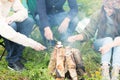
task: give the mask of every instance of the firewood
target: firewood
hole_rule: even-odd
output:
[[[58,48],[57,50],[57,54],[56,67],[57,73],[57,77],[65,77],[65,71],[64,68],[65,70],[64,66],[65,56],[65,49],[63,48]]]
[[[64,78],[56,78],[56,80],[64,80]]]
[[[68,69],[69,72],[72,79],[73,80],[79,80],[77,78],[76,65],[73,55],[71,49],[67,48],[66,49],[66,53],[65,58],[66,56],[66,61]]]
[[[51,55],[51,57],[48,67],[50,74],[53,75],[56,79],[57,80],[64,80],[66,75],[68,77],[70,78],[67,80],[78,80],[78,75],[80,75],[84,73],[84,68],[83,64],[84,66],[82,59],[80,51],[77,49],[72,48],[68,47],[64,48],[62,44],[61,46],[61,44],[59,41],[58,45],[56,45]]]
[[[72,48],[72,50],[73,56],[75,60],[77,73],[79,76],[83,76],[85,72],[85,69],[82,58],[80,51],[78,49]]]
[[[56,66],[56,62],[57,50],[55,47],[51,55],[50,61],[48,67],[49,73],[54,76],[56,75],[56,70],[55,72]]]

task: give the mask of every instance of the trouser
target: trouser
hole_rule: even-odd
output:
[[[56,36],[59,37],[57,39],[61,41],[66,42],[66,41],[68,37],[69,36],[73,34],[77,25],[79,21],[78,17],[77,16],[75,17],[70,21],[69,26],[66,32],[62,34],[59,34],[60,37]],[[48,20],[50,24],[51,29],[52,28],[55,27],[59,27],[59,26],[67,15],[67,12],[60,12],[62,13],[48,15]],[[35,18],[37,25],[39,25],[39,27],[43,41],[44,41],[44,45],[46,46],[46,41],[47,41],[44,35],[44,29],[45,28],[41,27],[41,24],[39,20],[39,16],[37,14]],[[59,33],[55,31],[57,33],[52,34],[56,37],[55,35]],[[51,42],[52,42],[52,41],[51,40]]]
[[[20,59],[22,56],[22,52],[24,48],[24,46],[18,44],[10,41],[6,39],[4,39],[5,45],[6,51],[7,49],[8,54],[6,58],[6,59],[8,62],[9,63],[13,63],[19,60],[20,60]],[[10,25],[15,31],[25,35],[28,37],[30,34],[32,30],[34,23],[34,21],[30,18],[28,18],[22,22],[14,22],[11,24]]]
[[[103,64],[104,63],[111,64],[112,63],[112,66],[116,65],[120,66],[120,59],[119,61],[120,57],[120,46],[115,46],[117,47],[114,47],[107,52],[105,54],[101,55],[101,63]],[[111,37],[107,37],[105,38],[99,39],[94,42],[94,47],[96,51],[98,51],[100,47],[101,47],[106,44],[108,44],[114,41],[113,40]],[[112,61],[111,60],[112,57]]]

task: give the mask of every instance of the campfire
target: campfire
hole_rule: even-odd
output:
[[[68,47],[64,47],[61,42],[57,42],[56,46],[55,46],[53,51],[51,55],[51,57],[48,68],[51,75],[55,77],[56,80],[65,80],[65,78],[68,78],[70,80],[84,80],[81,78],[84,73],[85,73],[85,69],[84,68],[82,59],[80,51],[77,49],[73,48],[66,46]]]

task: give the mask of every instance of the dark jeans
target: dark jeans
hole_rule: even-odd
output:
[[[6,49],[8,53],[7,58],[6,56],[6,61],[7,59],[8,63],[13,63],[19,60],[20,60],[21,56],[22,58],[22,54],[24,47],[24,46],[18,44],[10,41],[6,39],[4,39]],[[34,23],[34,21],[30,18],[28,18],[22,22],[14,22],[11,24],[10,25],[14,30],[18,32],[27,36],[29,36],[32,30]]]
[[[48,15],[48,19],[51,27],[59,27],[59,26],[67,15],[69,13],[65,12],[60,12],[62,13]],[[66,42],[66,40],[68,37],[69,36],[73,34],[77,25],[79,21],[78,17],[76,16],[77,17],[73,18],[74,19],[70,21],[69,26],[66,32],[62,34],[61,33],[59,38],[57,35],[58,39],[59,40],[65,42]],[[41,24],[39,20],[39,16],[37,15],[36,14],[35,20],[37,24],[38,26],[39,24],[39,28],[44,42],[45,47],[46,45],[46,41],[47,41],[44,35],[44,28],[41,27]],[[58,32],[57,33],[58,35]],[[55,34],[56,34],[56,33],[55,32]]]

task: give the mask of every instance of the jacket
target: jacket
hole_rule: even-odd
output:
[[[22,5],[20,2],[20,0],[15,0],[13,3],[9,2],[7,1],[9,0],[3,0],[4,1],[4,3],[1,2],[2,0],[1,1],[0,2],[0,34],[1,36],[9,40],[22,45],[28,47],[34,48],[36,45],[35,45],[37,42],[29,38],[24,35],[19,33],[20,32],[16,32],[13,28],[12,30],[11,26],[8,25],[5,20],[6,20],[6,19],[9,15],[10,10],[12,9],[15,13],[14,12],[12,16],[11,14],[11,16],[14,21],[21,22],[27,18],[28,16],[27,11]]]
[[[50,24],[47,18],[49,18],[46,16],[52,14],[53,15],[64,11],[63,6],[64,5],[66,1],[68,1],[68,2],[70,9],[67,16],[65,16],[71,19],[72,19],[76,16],[78,12],[78,8],[76,0],[42,0],[37,0],[37,10],[40,18],[41,26],[42,27],[50,26]]]
[[[109,30],[111,31],[110,33],[110,34],[114,33],[112,31],[114,30],[111,29],[114,29],[114,26],[110,28],[108,28],[110,26],[106,25],[107,28],[106,31],[101,33],[103,33],[103,36],[101,36],[98,32],[100,30],[101,26],[99,24],[101,18],[100,15],[101,14],[100,10],[96,12],[95,12],[91,17],[90,21],[86,27],[82,32],[81,34],[82,34],[84,38],[83,42],[85,39],[85,41],[89,39],[94,37],[97,32],[96,38],[96,39],[101,38],[108,37],[112,37],[107,35]],[[119,26],[118,33],[120,33],[120,28]],[[120,34],[116,35],[119,36]],[[116,34],[112,34],[114,35]],[[106,24],[107,24],[107,23],[106,22]]]

